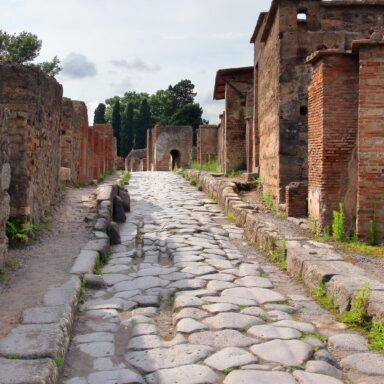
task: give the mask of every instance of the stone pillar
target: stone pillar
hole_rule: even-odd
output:
[[[358,89],[358,63],[355,57],[349,54],[332,51],[319,51],[310,60],[313,66],[313,71],[311,83],[309,87],[309,118],[308,141],[309,163],[309,181],[308,204],[309,216],[316,221],[321,228],[332,223],[332,212],[339,209],[339,202],[344,204],[348,228],[353,230],[356,213],[356,174],[355,151],[357,135],[358,103],[357,99]]]
[[[88,132],[89,127],[88,120],[87,108],[84,102],[75,101],[74,105],[76,112],[77,117],[80,121],[80,146],[79,169],[79,182],[84,185],[84,184],[88,184],[91,180],[88,169],[89,169],[90,155],[89,151]]]
[[[10,212],[10,197],[8,193],[8,190],[10,186],[11,178],[11,168],[9,162],[9,147],[8,124],[9,115],[8,111],[0,108],[0,268],[3,264],[7,256],[8,240],[5,231],[6,224],[8,220]]]
[[[247,92],[246,101],[245,119],[246,123],[246,167],[248,173],[252,173],[254,168],[254,137],[253,114],[253,88]]]
[[[357,232],[359,236],[365,238],[369,237],[369,228],[371,220],[376,217],[377,234],[380,239],[384,239],[384,129],[383,125],[384,117],[384,42],[365,41],[355,43],[353,47],[359,49],[360,72],[359,79],[359,105],[358,128],[358,144],[357,148],[358,168],[357,211]]]
[[[218,127],[215,125],[201,125],[197,132],[197,161],[201,164],[206,162],[209,160],[213,161],[217,159],[218,149]]]

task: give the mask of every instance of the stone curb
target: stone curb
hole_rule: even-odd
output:
[[[0,383],[5,384],[57,384],[59,379],[59,370],[63,362],[70,343],[82,290],[82,284],[81,280],[86,274],[91,276],[97,258],[107,256],[110,245],[107,228],[113,217],[113,199],[118,190],[118,185],[106,185],[98,186],[96,193],[98,205],[98,214],[96,223],[94,227],[93,238],[82,249],[76,259],[70,271],[72,277],[64,284],[58,287],[53,286],[49,288],[44,297],[42,307],[29,308],[24,311],[21,317],[21,324],[10,332],[4,339],[0,340]]]
[[[373,318],[384,319],[384,284],[370,278],[364,270],[344,260],[344,254],[336,250],[330,245],[313,241],[303,237],[296,237],[286,238],[281,234],[276,226],[257,213],[240,198],[235,184],[227,180],[213,178],[209,173],[189,169],[186,173],[188,177],[197,177],[203,190],[224,209],[225,214],[232,214],[236,224],[244,228],[244,237],[251,243],[257,243],[260,248],[269,254],[286,251],[287,270],[292,276],[301,278],[305,285],[310,289],[314,288],[320,283],[326,283],[327,294],[331,297],[340,311],[349,309],[352,300],[364,284],[368,283],[371,290],[370,300],[368,307],[368,315]]]

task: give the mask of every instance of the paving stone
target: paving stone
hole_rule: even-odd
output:
[[[297,310],[295,307],[294,307],[283,304],[269,303],[264,305],[264,309],[267,310],[277,310],[288,313],[288,314],[292,314],[298,311]]]
[[[168,348],[157,348],[150,350],[144,351],[130,352],[126,354],[126,361],[133,366],[145,372],[150,373],[160,369],[171,368],[186,365],[193,364],[205,358],[214,351],[211,347],[204,345],[193,345],[181,344],[183,345],[178,345]]]
[[[131,336],[133,337],[143,335],[154,335],[158,334],[158,330],[156,326],[154,324],[150,323],[138,323],[134,325]]]
[[[280,321],[274,322],[273,325],[277,327],[284,327],[293,328],[298,330],[304,333],[314,333],[316,332],[316,328],[311,324],[292,320],[282,320]]]
[[[325,375],[305,372],[300,370],[293,371],[293,375],[297,380],[299,384],[343,384],[343,382],[333,377],[332,377]]]
[[[380,354],[374,353],[359,353],[348,356],[341,360],[340,364],[342,368],[349,370],[357,371],[368,375],[377,376],[384,376],[384,356]]]
[[[255,276],[247,276],[241,278],[234,281],[234,283],[240,286],[247,287],[252,287],[269,288],[273,288],[273,286],[272,282],[268,279],[263,277]]]
[[[177,268],[165,267],[149,267],[151,268],[141,269],[136,273],[137,278],[138,277],[149,276],[157,276],[168,275],[177,271]]]
[[[191,318],[184,318],[179,321],[176,328],[177,332],[184,333],[191,333],[207,329],[207,326]]]
[[[204,304],[204,301],[197,297],[192,296],[182,294],[184,295],[177,295],[175,299],[174,306],[175,309],[183,307],[198,307]]]
[[[128,282],[132,280],[133,279],[124,274],[117,274],[119,273],[114,274],[110,273],[111,274],[104,274],[103,277],[104,280],[107,285],[110,286],[123,282]]]
[[[103,267],[103,274],[117,273],[121,273],[126,272],[130,270],[130,265],[124,264],[115,264],[111,265],[107,265]]]
[[[245,277],[246,276],[260,276],[260,266],[257,264],[241,264],[239,268],[239,276]]]
[[[159,312],[159,308],[155,307],[144,307],[140,308],[137,308],[132,311],[132,315],[134,316],[141,315],[151,317],[153,317],[157,316]]]
[[[249,384],[253,383],[262,384],[297,384],[294,378],[289,373],[283,372],[268,372],[256,370],[236,370],[229,373],[226,377],[223,383],[226,384]]]
[[[281,340],[277,339],[264,343],[252,346],[250,351],[260,358],[267,361],[279,363],[285,366],[299,367],[304,362],[310,358],[312,354],[312,347],[309,345],[299,340]]]
[[[91,310],[110,309],[114,309],[120,311],[124,310],[125,306],[125,301],[120,298],[113,298],[109,299],[105,299],[107,300],[101,299],[89,300],[84,303],[81,307],[82,310]]]
[[[320,349],[314,353],[314,359],[324,361],[330,363],[330,364],[335,366],[337,364],[336,359],[332,356],[328,350],[324,349]]]
[[[363,352],[368,350],[368,343],[366,339],[360,335],[356,334],[348,333],[342,333],[344,334],[339,334],[329,337],[328,342],[329,346],[336,351],[354,351]]]
[[[230,312],[239,310],[239,308],[237,305],[225,303],[216,303],[218,304],[203,305],[202,308],[203,309],[211,313]]]
[[[173,346],[179,344],[185,344],[186,340],[183,335],[177,334],[174,339],[169,341],[165,341],[158,335],[145,335],[131,338],[128,344],[128,350],[141,350],[157,348],[165,348]]]
[[[247,332],[248,335],[259,338],[267,340],[276,339],[282,339],[287,340],[292,339],[296,339],[301,337],[302,333],[295,329],[282,327],[276,327],[272,325],[257,325],[259,326],[254,326],[250,328]]]
[[[209,368],[205,366],[199,365],[187,365],[183,366],[169,369],[161,369],[154,373],[150,374],[146,376],[146,380],[148,384],[215,384],[219,383],[219,379],[217,375]]]
[[[92,273],[96,259],[99,255],[97,251],[95,250],[87,250],[83,249],[79,254],[76,259],[70,271],[71,274],[82,275],[89,273]]]
[[[262,318],[267,317],[266,314],[266,313],[262,308],[258,307],[250,306],[251,307],[246,307],[242,309],[241,309],[240,313],[253,316],[257,316]]]
[[[113,333],[105,332],[94,332],[92,333],[84,334],[75,336],[73,339],[74,342],[79,344],[83,343],[102,342],[113,342],[114,338],[114,337]]]
[[[110,342],[92,342],[94,343],[89,343],[79,344],[79,349],[83,352],[91,356],[92,357],[102,357],[113,356],[114,354],[114,344]]]
[[[256,302],[260,304],[264,304],[270,302],[274,302],[285,301],[286,299],[284,296],[277,292],[272,290],[261,288],[247,288],[239,287],[237,288],[231,288],[223,291],[221,296],[232,296],[246,298],[256,300]]]
[[[192,279],[185,279],[177,281],[174,282],[168,285],[168,288],[176,288],[181,290],[194,289],[204,288],[206,286],[207,282],[204,280],[196,278]]]
[[[140,375],[133,371],[128,369],[122,369],[120,370],[116,370],[100,372],[96,372],[89,375],[87,379],[88,384],[105,384],[109,383],[120,384],[145,384],[144,379]]]
[[[306,336],[301,340],[311,345],[312,346],[319,348],[323,348],[325,347],[325,343],[323,341],[316,337],[310,336]]]
[[[252,326],[262,324],[265,322],[257,317],[231,312],[223,312],[225,313],[220,313],[212,317],[209,317],[202,320],[204,324],[208,325],[209,327],[217,330],[224,329],[232,329],[243,330]]]
[[[223,371],[226,369],[239,367],[246,364],[256,363],[257,361],[254,355],[251,354],[243,349],[236,347],[227,347],[212,355],[204,361],[204,363],[214,369],[219,371]]]
[[[211,315],[207,312],[203,310],[196,308],[183,308],[182,310],[175,315],[174,316],[174,323],[178,321],[179,320],[186,318],[191,318],[197,320],[201,320]]]
[[[251,338],[244,335],[237,330],[229,330],[213,331],[205,331],[193,334],[188,337],[188,341],[192,344],[200,344],[212,346],[216,349],[227,347],[247,347],[258,342]]]
[[[205,261],[212,266],[217,269],[222,269],[222,270],[234,268],[231,262],[227,260],[218,260],[212,259],[210,260]]]
[[[223,281],[210,280],[207,285],[207,289],[214,292],[222,291],[223,290],[236,287],[236,286],[234,283]]]
[[[332,365],[324,361],[315,360],[311,360],[306,363],[306,366],[305,371],[310,373],[314,373],[331,376],[337,379],[341,379],[342,377],[342,371],[338,369]]]
[[[64,306],[57,306],[55,307],[41,307],[31,308],[27,309],[23,312],[21,320],[22,324],[41,324],[58,323],[63,317],[64,313],[66,309]]]
[[[217,271],[211,266],[206,265],[202,266],[192,267],[187,267],[181,270],[181,272],[188,273],[197,276],[206,275]]]
[[[62,330],[58,324],[54,323],[55,324],[43,324],[21,325],[12,329],[10,333],[4,338],[0,340],[0,353],[3,357],[7,355],[18,357],[24,359],[53,358],[64,355],[67,347],[67,341]]]
[[[224,281],[231,282],[235,280],[235,276],[231,275],[233,274],[219,273],[212,273],[214,274],[209,274],[201,276],[199,277],[202,279],[207,280],[211,280]]]
[[[169,284],[169,281],[164,280],[160,278],[151,276],[147,276],[143,277],[140,277],[131,281],[123,281],[116,284],[113,287],[115,291],[125,291],[141,289],[143,290],[152,288],[157,287],[164,287]]]
[[[56,383],[58,380],[58,370],[52,359],[21,360],[0,358],[0,380],[1,384],[47,384]]]
[[[267,312],[267,316],[270,320],[275,321],[286,320],[290,320],[292,319],[291,315],[287,314],[286,312],[275,310],[271,311],[269,311]]]
[[[213,296],[202,297],[204,301],[210,303],[226,303],[233,304],[241,306],[255,306],[258,304],[255,300],[232,296],[223,296],[219,297]]]

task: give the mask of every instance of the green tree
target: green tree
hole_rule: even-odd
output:
[[[106,122],[105,115],[106,109],[106,105],[102,103],[99,103],[98,107],[95,109],[94,116],[94,120],[93,124],[105,124]]]
[[[59,73],[61,69],[59,60],[56,56],[50,61],[35,64],[31,62],[38,57],[42,46],[42,41],[34,34],[24,31],[18,34],[11,35],[0,29],[0,61],[7,61],[22,65],[28,65],[42,70],[47,75],[53,77]]]
[[[137,121],[135,135],[135,148],[138,149],[146,148],[146,134],[148,129],[152,127],[152,123],[150,107],[147,99],[144,99],[141,104],[140,109],[139,115]]]
[[[185,79],[180,81],[176,84],[174,86],[170,86],[169,89],[171,96],[173,100],[174,112],[183,107],[189,104],[194,104],[194,99],[197,95],[194,91],[195,85],[189,80]]]
[[[126,157],[133,148],[134,142],[134,128],[135,130],[134,121],[134,107],[132,103],[128,103],[124,111],[121,127],[120,136],[120,156]]]
[[[171,120],[171,124],[176,125],[191,125],[196,130],[203,122],[202,115],[203,111],[201,107],[198,103],[194,104],[188,104],[180,109],[172,116]]]
[[[121,118],[120,103],[119,99],[117,99],[114,104],[111,118],[111,122],[113,130],[114,135],[116,139],[117,153],[118,156],[121,156],[120,145],[120,140],[121,122]]]

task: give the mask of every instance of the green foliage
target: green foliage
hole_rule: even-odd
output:
[[[152,120],[150,108],[148,101],[148,99],[143,99],[140,106],[140,109],[135,129],[134,148],[139,149],[146,148],[146,139],[147,129],[150,129],[152,126]]]
[[[235,223],[235,220],[233,215],[230,211],[227,215],[227,220],[231,223]]]
[[[217,165],[218,165],[216,160],[211,160],[210,158],[205,162],[201,164],[196,162],[195,161],[192,165],[192,169],[203,171],[213,172],[217,172]]]
[[[369,223],[368,238],[368,244],[374,246],[379,244],[377,226],[376,207],[375,205],[373,213],[373,217],[370,221]]]
[[[316,286],[316,287],[311,290],[311,294],[315,301],[319,304],[324,308],[328,310],[334,310],[335,308],[332,298],[327,295],[326,289],[326,285],[323,281]]]
[[[95,110],[94,115],[94,119],[93,124],[105,124],[106,122],[105,114],[106,110],[106,105],[102,103],[99,103],[97,108]]]
[[[281,248],[282,249],[278,250],[275,249],[272,254],[271,260],[277,263],[280,270],[286,271],[287,269],[287,254],[286,241],[287,240],[283,239]]]
[[[11,218],[6,224],[6,234],[9,239],[14,242],[27,242],[31,236],[35,236],[38,231],[38,227],[33,224],[23,224],[19,218]]]
[[[59,356],[56,356],[54,359],[54,361],[57,367],[60,368],[64,365],[64,361],[63,357]]]
[[[332,226],[333,240],[341,242],[345,242],[347,238],[345,230],[345,223],[344,204],[340,202],[339,207],[339,211],[333,211],[333,221]]]
[[[259,176],[256,180],[256,186],[257,190],[262,191],[263,187],[261,178]]]
[[[116,139],[117,147],[117,155],[121,157],[120,145],[120,141],[121,121],[121,111],[120,102],[117,98],[114,103],[111,117],[111,123],[113,130],[114,135]]]
[[[100,256],[98,255],[95,260],[94,266],[93,269],[93,274],[96,275],[102,275],[102,262]]]
[[[120,133],[120,156],[126,157],[133,148],[134,140],[135,123],[134,122],[134,107],[132,103],[129,103],[126,107],[123,115]]]
[[[225,368],[223,371],[224,375],[227,375],[236,370],[236,368]]]
[[[46,75],[53,77],[59,73],[61,69],[59,60],[56,56],[50,61],[34,64],[31,63],[39,56],[42,45],[42,41],[38,39],[37,35],[24,31],[18,34],[11,35],[0,29],[0,61],[7,61],[18,64],[25,65],[29,65],[36,68],[40,68]]]
[[[190,177],[189,178],[190,184],[193,186],[199,186],[199,180],[197,176],[192,176]]]
[[[129,171],[125,171],[122,177],[121,178],[119,183],[121,187],[125,187],[123,186],[128,185],[131,177],[131,173]]]
[[[382,321],[373,321],[368,335],[368,338],[370,342],[372,348],[384,352],[384,322]]]
[[[263,194],[263,200],[264,204],[268,209],[273,210],[275,206],[272,194],[270,192],[266,192],[268,193]]]
[[[350,325],[357,326],[362,326],[368,321],[367,310],[369,302],[370,292],[369,284],[367,283],[362,286],[362,287],[356,294],[355,298],[352,300],[351,307],[350,311],[346,311],[341,314],[338,318],[338,320]]]
[[[326,338],[318,333],[314,333],[310,332],[312,333],[306,333],[302,334],[301,338],[299,339],[304,340],[306,338],[310,337],[315,338],[323,342],[327,341],[326,340]]]
[[[167,302],[168,301],[169,306],[173,306],[175,299],[175,294],[174,292],[172,293],[168,296]]]

